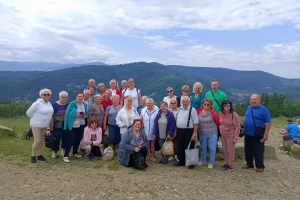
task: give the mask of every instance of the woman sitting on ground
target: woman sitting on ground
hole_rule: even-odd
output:
[[[143,123],[141,119],[135,119],[133,122],[133,126],[126,131],[123,135],[123,136],[119,145],[118,154],[118,158],[121,163],[128,167],[133,167],[134,157],[136,154],[140,152],[143,156],[145,160],[148,152],[147,147],[147,137],[145,131],[142,129]],[[145,167],[148,167],[147,163]]]
[[[84,129],[84,135],[80,145],[82,149],[85,149],[86,154],[85,156],[85,160],[90,162],[91,156],[98,157],[102,156],[103,152],[103,144],[101,144],[102,140],[102,130],[100,126],[99,128],[99,123],[97,118],[95,117],[91,117],[88,122],[88,126]]]

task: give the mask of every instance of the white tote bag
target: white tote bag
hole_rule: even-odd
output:
[[[199,150],[198,148],[190,149],[191,140],[190,142],[187,149],[185,149],[185,152],[186,162],[185,166],[196,165],[198,164],[199,158]]]

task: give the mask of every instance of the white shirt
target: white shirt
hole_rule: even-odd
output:
[[[168,103],[168,108],[170,108],[170,101],[171,99],[175,99],[176,101],[176,96],[172,97],[174,98],[169,98],[169,96],[167,96],[163,98],[163,102],[164,101]]]
[[[138,93],[140,93],[140,90],[135,88],[134,87],[131,91],[128,87],[126,90],[125,88],[122,92],[123,96],[124,96],[124,100],[125,100],[125,97],[129,95],[133,98],[133,101],[132,106],[137,109],[138,105],[139,107],[138,97]],[[126,101],[124,101],[124,107],[126,106]]]
[[[147,107],[143,108],[141,112],[141,114],[144,126],[144,129],[146,133],[148,140],[155,140],[152,137],[153,129],[154,125],[154,121],[156,117],[159,110],[160,109],[156,106],[154,106],[154,110],[151,112],[148,111]]]
[[[132,107],[131,116],[131,121],[128,121],[128,118],[127,113],[124,107],[118,112],[116,119],[116,123],[120,128],[120,134],[124,134],[127,130],[127,128],[133,124],[133,120],[140,117],[139,116],[139,115],[136,109]],[[122,127],[123,125],[127,125],[127,127]]]

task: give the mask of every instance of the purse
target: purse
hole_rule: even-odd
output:
[[[80,126],[80,122],[78,121],[74,121],[73,126],[71,127],[75,128],[79,128]]]
[[[113,160],[114,155],[114,151],[111,146],[109,146],[106,148],[105,149],[103,153],[102,160]]]
[[[257,127],[256,124],[253,114],[253,107],[251,107],[252,120],[253,120],[254,125],[255,129],[254,132],[254,136],[262,138],[265,132],[265,128],[263,127]]]
[[[54,143],[54,142],[56,139],[52,134],[51,132],[45,135],[45,147],[50,149],[51,151],[53,149]]]
[[[144,169],[148,167],[148,165],[147,165],[144,157],[142,153],[143,152],[137,152],[133,154],[133,168],[140,169]]]
[[[166,137],[164,144],[162,146],[162,154],[168,156],[173,156],[174,154],[174,145],[171,138],[169,141]]]
[[[54,122],[54,128],[57,129],[62,129],[63,127],[63,121],[58,120]]]
[[[188,146],[186,150],[185,148],[185,155],[186,159],[185,166],[196,165],[198,164],[199,158],[198,159],[199,155],[199,150],[198,148],[190,149],[191,140]]]

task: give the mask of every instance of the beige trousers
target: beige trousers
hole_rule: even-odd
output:
[[[44,137],[44,136],[46,133],[47,128],[31,127],[33,134],[34,142],[32,146],[32,156],[38,156],[42,155],[42,148]]]

